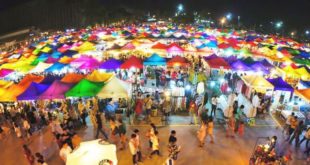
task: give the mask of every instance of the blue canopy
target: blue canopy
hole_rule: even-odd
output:
[[[166,65],[166,60],[158,55],[158,54],[155,53],[153,54],[148,58],[144,60],[146,61],[143,62],[144,65]]]
[[[122,63],[122,61],[114,59],[115,58],[110,58],[112,59],[109,59],[101,64],[99,67],[101,69],[114,70],[119,69]]]
[[[50,72],[61,71],[65,66],[66,68],[67,64],[64,64],[57,62],[55,63],[44,71],[46,72]]]

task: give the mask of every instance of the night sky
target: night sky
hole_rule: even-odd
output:
[[[301,30],[310,29],[310,0],[96,0],[101,2],[102,5],[116,5],[120,4],[128,6],[135,9],[140,9],[151,12],[155,10],[160,11],[170,12],[176,9],[177,4],[183,3],[186,11],[189,12],[206,10],[204,11],[210,11],[213,18],[218,18],[224,15],[229,12],[233,13],[236,18],[239,14],[241,17],[241,21],[244,23],[249,25],[254,24],[267,24],[271,21],[275,21],[280,20],[284,22],[284,26],[289,29],[293,29],[295,28]],[[25,2],[33,0],[1,0],[0,7],[0,15],[2,10],[6,10],[17,5],[23,5]],[[64,0],[67,1],[73,1],[71,0]],[[95,0],[88,0],[91,1],[97,1]]]

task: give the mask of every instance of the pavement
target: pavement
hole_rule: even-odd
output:
[[[159,130],[160,148],[161,156],[155,156],[151,159],[146,158],[151,153],[148,149],[148,139],[144,136],[149,128],[148,124],[127,125],[127,137],[129,137],[132,132],[132,130],[136,128],[140,130],[140,135],[142,142],[142,154],[146,157],[141,165],[162,165],[167,158],[168,154],[167,147],[169,134],[171,130],[176,130],[178,140],[177,144],[181,146],[181,151],[178,159],[176,162],[177,165],[206,165],[248,165],[252,153],[257,139],[260,137],[270,137],[275,135],[279,137],[280,149],[283,154],[290,150],[293,152],[293,159],[291,164],[298,165],[306,164],[306,157],[302,152],[305,148],[305,142],[300,148],[296,149],[283,140],[284,136],[281,129],[269,114],[263,119],[256,119],[256,126],[247,126],[245,129],[245,133],[244,137],[228,138],[225,135],[225,130],[223,124],[216,122],[214,130],[215,143],[213,144],[209,143],[210,139],[206,139],[206,145],[202,148],[198,147],[198,141],[196,137],[196,133],[198,129],[198,125],[189,125],[189,117],[185,116],[177,116],[175,115],[170,118],[170,125],[160,125]],[[44,155],[49,165],[63,165],[65,164],[58,155],[59,151],[49,127],[45,129],[45,130],[34,135],[30,143],[28,143],[33,153],[40,152]],[[1,165],[26,165],[27,163],[22,152],[22,145],[24,142],[16,137],[14,133],[0,142],[0,148],[2,148],[0,155]],[[124,150],[118,150],[117,154],[119,165],[131,165],[131,155],[128,148]],[[94,131],[92,125],[88,121],[88,127],[77,131],[84,141],[90,140],[94,140]]]

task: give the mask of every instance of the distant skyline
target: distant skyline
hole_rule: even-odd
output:
[[[272,21],[284,21],[284,27],[288,32],[292,30],[303,31],[310,28],[310,0],[80,0],[89,2],[96,1],[105,6],[118,6],[118,5],[127,7],[135,11],[135,9],[146,12],[150,11],[151,12],[160,11],[172,14],[176,9],[178,4],[182,3],[186,12],[203,11],[209,11],[214,19],[218,19],[229,12],[233,14],[233,19],[236,20],[238,15],[241,17],[240,21],[246,25],[251,26],[262,24],[266,26]],[[32,0],[1,0],[0,7],[0,16],[2,11],[8,10],[18,5],[23,5]],[[64,0],[62,1],[75,2],[79,2],[79,0]]]

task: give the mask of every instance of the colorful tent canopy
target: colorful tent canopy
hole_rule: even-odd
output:
[[[251,69],[241,61],[240,60],[236,60],[238,61],[235,61],[232,63],[230,65],[233,70],[242,71],[250,71]]]
[[[167,49],[166,49],[168,53],[183,53],[184,51],[184,49],[177,44],[175,43],[170,44],[168,47],[167,45]]]
[[[158,42],[150,48],[154,49],[158,49],[165,50],[167,49],[167,45],[163,44],[159,42]]]
[[[267,68],[260,62],[258,61],[259,62],[255,62],[250,65],[251,69],[256,72],[261,72],[265,74],[268,74],[269,72]]]
[[[57,62],[55,63],[44,71],[47,72],[59,72],[64,69],[67,65],[68,64],[64,64]]]
[[[89,75],[85,77],[87,78],[84,79],[86,79],[93,82],[104,82],[109,80],[113,75],[112,73],[100,73],[99,71],[95,70]]]
[[[30,85],[22,94],[18,95],[17,100],[37,100],[40,95],[46,90],[48,89],[49,85],[45,84],[34,83],[34,82],[30,84]]]
[[[166,60],[158,55],[158,54],[155,53],[153,54],[148,58],[144,60],[143,64],[146,65],[166,65]]]
[[[294,70],[296,69],[294,69],[289,65],[287,66],[286,67],[282,69],[285,73],[287,77],[294,78],[300,78],[300,75]]]
[[[304,81],[300,80],[299,83],[301,85],[298,85],[298,89],[301,89],[310,88],[310,81]]]
[[[122,61],[114,59],[115,58],[110,58],[112,59],[109,59],[101,64],[99,67],[100,69],[113,70],[119,69],[122,63]]]
[[[143,67],[142,61],[138,58],[134,56],[132,56],[126,60],[121,66],[121,69],[129,69],[133,68],[142,69]]]
[[[45,77],[40,83],[45,84],[51,84],[55,81],[57,80],[61,80],[62,78],[62,76],[58,75],[49,75]]]
[[[207,62],[210,67],[210,68],[221,69],[229,69],[231,68],[229,64],[222,58],[218,57],[219,58],[213,58],[209,60],[207,60]]]
[[[12,81],[11,81],[0,80],[0,88],[5,89],[14,84],[13,83]]]
[[[67,56],[65,56],[59,59],[61,60],[57,61],[64,64],[69,64],[70,62],[74,60],[75,59]]]
[[[4,77],[13,72],[15,72],[13,70],[9,69],[0,69],[0,77]]]
[[[295,90],[295,92],[299,97],[303,98],[306,102],[310,103],[310,88],[306,88],[308,89]]]
[[[215,54],[211,54],[213,55],[206,56],[205,55],[204,60],[207,60],[205,61],[209,60],[217,58],[218,58],[220,57]]]
[[[188,64],[187,60],[183,57],[179,56],[175,56],[167,62],[167,64],[169,67],[180,66],[187,66]]]
[[[245,84],[254,89],[255,91],[264,93],[268,90],[273,90],[274,88],[274,86],[264,78],[262,76],[254,75],[246,75],[241,77]]]
[[[310,79],[310,74],[305,67],[302,67],[295,70],[295,72],[299,74],[302,80],[307,81],[309,81]]]
[[[97,95],[98,97],[103,98],[128,98],[128,91],[129,85],[121,80],[115,77],[113,77],[100,91]]]
[[[69,73],[65,75],[61,80],[61,82],[66,83],[70,83],[74,84],[72,83],[77,83],[85,77],[85,76],[80,74],[74,73]]]
[[[294,88],[292,87],[287,83],[280,77],[272,79],[267,79],[267,81],[268,81],[274,86],[274,90],[288,91],[293,92],[294,90]]]
[[[88,80],[84,79],[82,79],[79,83],[74,86],[73,88],[66,92],[65,96],[68,97],[91,97],[96,96],[99,91],[100,91],[104,84],[103,82],[92,82]]]
[[[72,84],[64,83],[58,80],[55,80],[47,90],[40,95],[38,99],[65,99],[65,93],[74,85]]]
[[[28,72],[31,73],[41,73],[45,71],[43,70],[45,70],[54,64],[43,63],[45,62],[39,62],[38,65]]]

